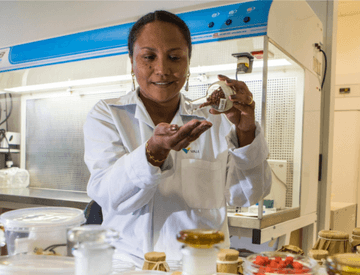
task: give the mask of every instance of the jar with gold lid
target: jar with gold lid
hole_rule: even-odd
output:
[[[329,275],[333,275],[337,274],[344,275],[356,275],[360,274],[360,254],[346,253],[344,254],[338,254],[327,258],[326,263],[325,261],[326,270]]]
[[[210,275],[216,273],[216,263],[217,255],[219,250],[215,245],[224,241],[224,234],[220,231],[212,230],[195,229],[191,230],[186,230],[180,231],[177,236],[177,240],[185,244],[182,249],[183,275]]]

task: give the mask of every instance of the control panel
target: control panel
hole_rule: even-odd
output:
[[[0,49],[0,72],[41,66],[92,58],[123,54],[127,54],[127,39],[129,31],[134,23],[128,23],[119,25],[72,34]],[[267,35],[267,25],[269,12],[272,1],[266,0],[259,0],[257,1],[250,1],[234,4],[178,14],[179,17],[183,19],[190,29],[193,44],[204,43],[216,41],[246,37]]]

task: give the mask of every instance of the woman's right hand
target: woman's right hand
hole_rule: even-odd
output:
[[[174,150],[179,151],[184,148],[187,148],[191,142],[195,141],[198,137],[212,126],[211,122],[205,120],[201,121],[193,119],[181,127],[177,125],[165,123],[159,123],[156,127],[153,135],[148,141],[146,149],[146,155],[149,162],[155,166],[160,167],[163,163],[169,154],[170,150]]]

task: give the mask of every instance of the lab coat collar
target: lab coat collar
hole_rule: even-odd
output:
[[[116,106],[121,106],[136,105],[135,118],[136,118],[150,126],[150,127],[155,128],[155,126],[153,122],[142,101],[139,96],[139,86],[136,90],[129,93],[121,97],[116,101],[109,105]],[[205,118],[201,111],[196,110],[196,106],[195,106],[180,92],[180,104],[179,108],[174,117],[171,124],[176,124],[179,126],[183,126],[183,121],[182,117],[185,116],[191,117],[195,119],[205,119]]]

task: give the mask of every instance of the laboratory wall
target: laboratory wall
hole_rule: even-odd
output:
[[[359,8],[358,13],[353,15],[339,16],[338,21],[337,57],[336,76],[336,85],[349,84],[360,84],[360,5],[357,7]]]
[[[333,162],[332,173],[333,177],[331,193],[331,201],[344,203],[344,205],[356,204],[360,204],[360,182],[359,178],[360,164],[360,4],[349,12],[338,17],[338,26],[336,80],[335,99],[334,128]],[[360,226],[360,211],[357,209],[357,226]]]

